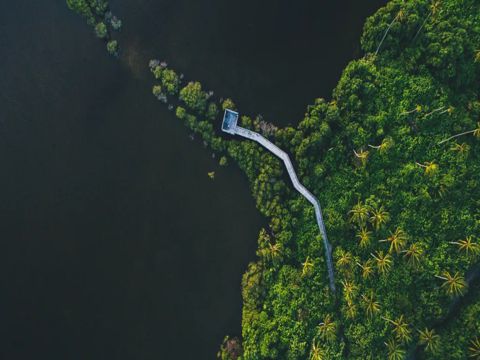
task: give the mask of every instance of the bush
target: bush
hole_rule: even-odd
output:
[[[225,166],[228,165],[228,160],[226,156],[222,156],[219,161],[219,165],[221,166]]]
[[[175,72],[175,71],[169,69],[165,69],[159,73],[161,78],[162,84],[167,94],[172,95],[176,94],[178,92],[180,81],[178,76]]]
[[[243,350],[241,342],[237,337],[231,339],[227,336],[225,338],[217,355],[218,358],[222,360],[235,360],[240,359],[243,353]]]
[[[95,26],[95,32],[97,37],[103,39],[107,38],[108,34],[107,26],[102,21]]]
[[[185,118],[186,114],[186,112],[185,108],[178,106],[176,109],[176,117],[182,120]]]
[[[112,40],[107,43],[107,50],[109,54],[116,56],[118,55],[118,43],[116,40]]]
[[[115,16],[113,16],[111,20],[111,22],[112,28],[116,31],[120,31],[122,27],[122,21]]]
[[[103,16],[108,8],[108,1],[106,0],[89,0],[90,5],[91,9],[93,9],[97,15],[102,16]]]
[[[218,109],[216,104],[214,103],[210,103],[208,106],[207,112],[206,115],[207,119],[211,120],[211,121],[215,120],[216,117],[218,113]]]
[[[153,95],[158,98],[159,97],[162,95],[162,87],[159,85],[155,85],[154,87],[153,85],[152,91]]]
[[[185,86],[180,92],[180,100],[186,104],[188,108],[202,115],[205,111],[207,102],[207,95],[202,89],[202,85],[198,82],[191,82]]]
[[[227,110],[228,109],[233,110],[237,110],[236,107],[236,106],[233,101],[229,98],[228,98],[223,101],[222,106],[223,110]]]
[[[154,67],[152,71],[155,78],[155,79],[160,80],[162,76],[163,69],[164,68],[159,65],[158,65]]]

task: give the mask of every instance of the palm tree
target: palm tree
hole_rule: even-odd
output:
[[[469,134],[473,134],[475,137],[480,138],[480,122],[477,123],[477,128],[475,129],[460,133],[452,136],[444,140],[443,140],[438,143],[439,145],[443,143],[447,142],[455,138],[465,135]]]
[[[375,55],[375,57],[378,53],[388,33],[395,22],[400,19],[403,19],[404,15],[404,14],[403,10],[400,9],[396,16],[389,25],[386,30],[376,50]]]
[[[353,299],[353,297],[358,288],[356,284],[351,281],[346,280],[342,280],[343,289],[344,297],[348,304],[351,304]]]
[[[441,115],[445,113],[449,113],[447,114],[450,115],[454,112],[455,108],[453,106],[449,106],[448,108],[440,112],[439,115]]]
[[[281,246],[279,243],[275,243],[275,244],[270,243],[268,244],[267,253],[267,257],[268,257],[272,260],[274,260],[280,257],[281,255],[282,249],[281,251]]]
[[[430,330],[426,327],[423,331],[419,330],[419,342],[420,344],[425,346],[425,350],[434,354],[438,352],[440,344],[440,336],[434,332],[436,331],[434,329]]]
[[[475,55],[475,62],[480,62],[480,50],[476,50]]]
[[[345,314],[348,319],[353,319],[357,316],[358,310],[357,312],[357,307],[355,304],[351,303],[349,304],[347,304],[347,309],[345,310]]]
[[[453,244],[458,245],[459,251],[461,251],[465,252],[465,253],[468,258],[472,258],[477,256],[480,252],[480,244],[477,243],[473,241],[473,237],[471,236],[467,236],[466,240],[462,240],[455,242],[450,242],[450,244]]]
[[[400,347],[400,343],[399,345],[394,339],[390,339],[385,345],[387,346],[388,352],[388,360],[404,360],[406,354],[405,350]]]
[[[379,206],[381,207],[378,209],[372,209],[371,212],[370,222],[374,225],[375,229],[378,230],[385,224],[390,220],[390,218],[389,213],[385,210],[383,206]]]
[[[350,220],[352,223],[356,223],[361,226],[364,226],[368,218],[369,214],[369,210],[367,206],[366,206],[359,200],[349,213],[350,215]]]
[[[480,122],[478,123],[477,124],[478,127],[477,128],[473,130],[473,135],[478,138],[480,138]]]
[[[462,295],[466,289],[467,284],[464,278],[457,272],[453,276],[446,270],[441,276],[437,275],[434,276],[445,281],[441,286],[446,288],[448,294],[455,296]]]
[[[398,254],[404,247],[405,246],[407,241],[407,237],[403,230],[399,228],[397,228],[394,233],[390,233],[392,234],[386,239],[382,240],[379,241],[382,242],[389,242],[390,244],[389,252],[391,253],[394,251]]]
[[[367,316],[372,317],[372,316],[380,311],[380,304],[376,301],[375,301],[373,293],[370,293],[370,296],[362,295],[363,303],[364,304]]]
[[[400,315],[397,319],[393,320],[383,317],[382,318],[393,325],[396,338],[398,340],[405,343],[411,341],[411,331],[408,324],[405,320],[403,315]]]
[[[369,152],[370,151],[361,149],[359,152],[356,152],[354,149],[353,151],[355,155],[361,162],[363,166],[365,166],[367,162],[369,154]]]
[[[385,274],[390,268],[392,264],[392,259],[390,255],[388,254],[384,254],[383,251],[378,251],[375,255],[371,253],[371,255],[376,261],[377,267],[379,271],[381,274]]]
[[[425,174],[430,176],[437,172],[438,170],[438,165],[434,162],[427,162],[424,164],[423,164],[416,162],[417,165],[425,169]]]
[[[432,15],[436,15],[440,8],[440,1],[434,1],[431,6],[430,5]]]
[[[366,261],[366,262],[362,264],[357,262],[357,264],[362,270],[362,277],[365,279],[369,278],[373,273],[373,267],[372,260],[370,259]]]
[[[337,261],[336,264],[339,267],[344,268],[348,266],[352,263],[353,258],[351,253],[342,249],[340,249],[339,252],[339,256]]]
[[[311,350],[310,355],[310,360],[322,360],[326,359],[325,355],[326,357],[325,351],[321,348],[319,346],[315,341],[313,341]]]
[[[413,43],[417,37],[430,17],[433,15],[437,15],[435,14],[439,11],[440,5],[440,1],[434,1],[430,7],[431,10],[429,14],[423,22],[421,26],[415,35],[412,41]]]
[[[319,329],[318,327],[320,337],[324,340],[329,341],[334,341],[336,337],[336,334],[337,328],[336,324],[332,319],[330,315],[327,315],[322,323],[319,324]]]
[[[369,244],[371,239],[370,235],[371,237],[372,232],[367,230],[366,228],[362,227],[360,231],[357,235],[357,237],[360,241],[359,242],[360,247],[363,248],[367,247]]]
[[[475,359],[480,359],[480,338],[477,337],[477,338],[471,341],[471,345],[469,348],[469,353],[470,351],[469,357]]]
[[[464,143],[458,144],[460,143],[456,143],[451,147],[451,151],[455,151],[462,155],[463,155],[467,154],[470,148],[468,144]]]
[[[374,149],[379,150],[380,153],[384,153],[385,152],[393,145],[393,141],[391,138],[387,137],[383,139],[380,145],[376,145],[378,146],[368,144],[369,147]]]
[[[414,109],[407,111],[402,112],[400,115],[402,116],[410,114],[417,112],[421,112],[422,110],[422,106],[420,105],[416,105]]]
[[[423,251],[416,243],[412,243],[409,248],[401,252],[403,252],[404,253],[404,257],[407,258],[408,263],[414,267],[414,268],[418,268],[423,252]]]
[[[302,265],[303,265],[302,272],[302,277],[308,275],[312,272],[314,266],[312,260],[311,262],[308,255],[305,261]]]

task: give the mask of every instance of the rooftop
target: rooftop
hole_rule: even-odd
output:
[[[238,116],[239,118],[239,113],[229,109],[226,109],[224,115],[222,126],[222,131],[232,134],[235,134],[235,130],[237,126]]]

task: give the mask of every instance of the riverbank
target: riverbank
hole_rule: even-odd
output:
[[[312,211],[283,181],[281,162],[254,144],[219,138],[215,131],[218,107],[199,83],[191,82],[179,90],[179,99],[185,104],[177,108],[176,115],[218,152],[225,152],[247,174],[258,209],[270,220],[269,227],[260,232],[257,262],[250,264],[242,283],[244,301],[242,343],[227,341],[222,348],[222,357],[237,358],[241,352],[246,359],[273,358],[302,359],[306,357],[351,358],[403,358],[409,345],[417,342],[425,348],[422,356],[433,359],[444,346],[430,326],[446,314],[453,299],[466,291],[465,273],[476,261],[471,252],[478,252],[477,212],[479,159],[476,124],[480,109],[477,97],[479,32],[474,26],[480,19],[479,5],[470,0],[433,3],[420,0],[407,3],[392,1],[367,21],[362,41],[365,57],[348,65],[330,101],[319,99],[307,109],[305,119],[297,126],[270,131],[261,118],[242,117],[242,126],[257,131],[267,131],[273,141],[293,154],[302,182],[316,193],[325,207],[325,223],[335,250],[337,286],[343,290],[338,299],[330,299],[325,263],[322,257],[322,239],[317,236]],[[476,333],[456,343],[456,353],[463,358],[470,352],[468,342],[475,344]],[[458,133],[470,135],[448,145],[441,141]],[[474,241],[467,252],[464,244],[468,238]]]

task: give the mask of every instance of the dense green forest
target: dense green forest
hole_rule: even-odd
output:
[[[261,231],[258,238],[257,260],[250,264],[242,280],[243,316],[241,337],[226,338],[218,355],[223,359],[402,359],[410,356],[421,359],[480,359],[480,93],[480,2],[475,0],[411,1],[393,0],[367,20],[361,42],[365,57],[351,62],[344,71],[330,101],[318,99],[308,107],[304,118],[297,126],[279,129],[260,118],[241,117],[242,126],[259,131],[291,154],[301,181],[323,204],[327,230],[334,250],[337,293],[330,292],[321,242],[312,207],[291,186],[278,159],[255,143],[220,135],[222,108],[235,108],[232,100],[218,101],[198,82],[186,82],[165,64],[153,59],[149,65],[156,81],[151,92],[160,100],[176,107],[176,116],[221,155],[222,165],[230,158],[247,174],[258,209],[269,219],[269,226]]]

